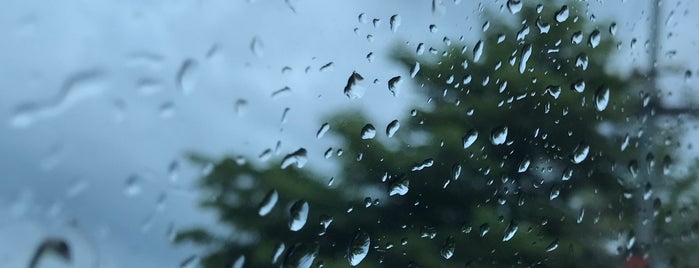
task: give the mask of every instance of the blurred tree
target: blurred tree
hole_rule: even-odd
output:
[[[200,186],[211,197],[201,201],[201,207],[215,210],[230,233],[224,234],[202,227],[180,231],[174,242],[191,242],[209,249],[201,262],[204,267],[230,267],[243,256],[248,267],[285,266],[291,267],[322,263],[328,267],[345,267],[360,261],[361,267],[464,267],[546,266],[551,267],[619,267],[630,264],[654,262],[646,258],[651,247],[677,266],[692,264],[692,246],[673,243],[687,227],[694,234],[697,222],[688,219],[671,221],[671,212],[686,209],[686,202],[674,197],[661,201],[659,193],[674,195],[696,183],[692,175],[672,176],[671,158],[677,147],[678,128],[670,129],[667,117],[678,110],[662,107],[662,96],[647,88],[647,74],[636,70],[630,78],[609,74],[608,59],[615,53],[614,24],[589,22],[580,1],[563,4],[547,1],[546,5],[508,4],[513,19],[499,19],[507,13],[485,13],[484,33],[474,45],[456,45],[445,39],[446,46],[440,52],[421,56],[400,46],[392,56],[412,72],[415,64],[420,66],[414,80],[429,102],[413,111],[410,117],[400,119],[401,129],[391,138],[362,139],[361,130],[370,122],[354,112],[340,112],[330,119],[335,134],[342,138],[344,154],[338,160],[342,171],[329,186],[326,178],[305,169],[255,166],[228,158],[218,161],[194,154],[190,159],[203,165],[214,163],[211,173],[202,178]],[[660,235],[653,244],[634,244],[637,226],[658,222],[655,231]],[[308,223],[296,232],[289,228],[304,221],[304,204],[308,206]],[[367,235],[370,241],[368,255],[362,260]],[[302,219],[292,224],[291,210]],[[260,213],[277,201],[270,214]],[[643,204],[652,202],[651,210]]]

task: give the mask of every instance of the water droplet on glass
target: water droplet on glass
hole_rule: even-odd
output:
[[[510,13],[514,15],[518,13],[522,10],[523,5],[521,0],[508,0],[506,5]]]
[[[581,93],[585,90],[586,84],[584,80],[580,79],[581,80],[578,80],[571,85],[571,89],[575,90],[576,92]]]
[[[590,147],[585,142],[581,142],[581,143],[577,145],[575,149],[573,151],[571,158],[572,163],[577,164],[578,164],[584,161],[587,157],[589,153]]]
[[[260,38],[258,37],[254,37],[251,42],[250,45],[250,49],[254,55],[258,57],[262,57],[264,53],[263,51],[264,47],[262,42]]]
[[[244,255],[241,255],[241,256],[237,258],[235,262],[233,264],[231,268],[243,268],[245,263],[245,259],[246,259]]]
[[[397,32],[398,27],[401,25],[401,16],[397,14],[391,16],[389,22],[391,31],[396,32]]]
[[[617,29],[617,25],[614,21],[612,24],[611,22],[609,29],[609,33],[613,36],[617,35],[616,34]]]
[[[403,177],[405,178],[399,178],[390,184],[389,191],[389,196],[397,195],[401,195],[402,196],[408,193],[409,189],[409,182],[408,178]]]
[[[195,60],[191,59],[187,59],[181,65],[177,74],[177,84],[183,94],[187,95],[192,93],[196,88],[198,82],[199,70],[200,69],[199,65]]]
[[[303,168],[307,162],[307,152],[305,148],[301,148],[296,151],[290,154],[286,155],[283,159],[281,164],[281,168],[284,169],[294,164],[296,164],[297,168]]]
[[[372,21],[372,25],[373,23],[374,28],[378,28],[380,25],[381,20],[377,18],[374,18]]]
[[[360,229],[354,235],[348,247],[347,254],[347,260],[351,266],[357,266],[367,255],[369,251],[370,245],[370,237],[367,233]]]
[[[462,170],[462,166],[458,164],[454,164],[452,167],[452,180],[458,180],[459,176],[460,177]]]
[[[290,95],[292,91],[290,87],[286,86],[273,92],[272,93],[271,95],[272,99],[277,99]]]
[[[485,223],[481,225],[479,229],[479,233],[480,237],[485,237],[489,232],[490,228],[489,224]]]
[[[398,120],[394,120],[388,124],[386,130],[386,134],[389,138],[393,137],[395,133],[399,130],[400,126],[400,124]]]
[[[562,181],[567,181],[571,179],[573,175],[573,169],[569,167],[566,167],[563,172],[561,178]]]
[[[588,41],[589,46],[593,48],[595,48],[599,45],[601,40],[600,31],[598,30],[594,30],[590,35]]]
[[[532,53],[532,46],[529,44],[525,44],[523,48],[522,47],[521,59],[519,67],[519,71],[521,75],[522,74],[525,72],[527,63]]]
[[[573,33],[571,37],[571,43],[574,44],[580,44],[583,40],[583,32],[581,31],[577,31]]]
[[[247,112],[247,109],[248,103],[246,100],[242,99],[239,99],[235,102],[234,107],[234,108],[236,115],[240,116],[244,116]]]
[[[610,96],[610,91],[608,87],[601,86],[596,92],[594,98],[595,96],[595,106],[598,111],[604,111],[608,105]]]
[[[474,144],[477,139],[478,135],[478,132],[474,129],[470,129],[462,138],[462,142],[464,150],[465,149],[469,148],[470,146]]]
[[[455,239],[453,236],[449,236],[451,237],[448,237],[445,243],[442,247],[440,251],[440,255],[445,259],[447,260],[453,257],[455,251],[456,243]]]
[[[526,158],[525,159],[521,161],[518,167],[518,173],[522,173],[526,172],[526,171],[529,167],[531,163],[530,159]]]
[[[511,221],[504,231],[504,235],[502,241],[504,241],[505,242],[510,240],[514,237],[518,230],[518,225],[516,222],[512,221]]]
[[[319,253],[319,245],[316,243],[298,243],[289,248],[286,254],[282,263],[282,267],[305,268],[310,268],[317,257]]]
[[[320,139],[321,138],[329,131],[330,127],[331,126],[327,123],[323,123],[319,129],[318,130],[316,134],[316,138]]]
[[[333,69],[334,63],[335,62],[328,62],[328,63],[324,65],[319,68],[319,72],[329,71]]]
[[[569,16],[569,9],[567,5],[563,5],[560,10],[555,13],[555,20],[560,23],[561,23],[567,20]]]
[[[415,62],[415,63],[411,69],[410,72],[410,76],[411,78],[415,78],[415,77],[420,70],[420,64],[419,62]]]
[[[364,79],[361,75],[356,72],[353,72],[349,78],[347,84],[344,89],[344,93],[348,98],[353,99],[361,98],[364,94],[365,89],[361,86],[357,84]]]
[[[275,190],[270,190],[263,199],[258,208],[258,214],[261,216],[266,216],[273,209],[276,204],[278,200],[278,192]]]
[[[128,196],[135,196],[141,193],[143,180],[139,175],[133,174],[128,177],[125,182],[124,194]]]
[[[504,126],[501,126],[496,128],[492,131],[490,136],[490,140],[493,145],[501,145],[505,143],[507,138],[508,132],[508,127]]]
[[[669,175],[671,172],[672,161],[670,156],[668,155],[664,156],[664,157],[662,161],[662,169],[663,175]]]
[[[549,195],[549,200],[553,200],[560,196],[560,186],[558,185],[553,185],[551,189]]]
[[[561,87],[559,86],[549,85],[545,90],[546,93],[550,95],[555,99],[558,99],[562,91]]]
[[[483,42],[484,41],[480,40],[475,44],[473,51],[473,57],[474,62],[478,62],[480,59],[483,53]]]
[[[298,231],[302,229],[306,223],[309,211],[309,205],[306,201],[302,200],[297,200],[291,207],[289,211],[290,215],[290,218],[288,226],[291,231]]]
[[[402,82],[401,76],[396,76],[390,79],[389,78],[388,85],[389,91],[391,92],[393,96],[398,96],[399,92],[399,88]]]
[[[551,252],[556,250],[559,246],[559,241],[560,240],[556,239],[550,243],[546,248],[546,252]]]
[[[375,137],[376,133],[375,127],[374,126],[370,124],[366,124],[361,130],[361,138],[366,140],[367,139],[372,139]]]
[[[432,33],[436,33],[438,30],[437,26],[435,24],[431,24],[430,26],[429,24],[429,31]]]
[[[638,161],[634,159],[635,160],[631,160],[628,165],[628,170],[629,172],[634,178],[637,177],[639,165],[638,167]]]

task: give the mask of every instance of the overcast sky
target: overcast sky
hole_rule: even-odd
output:
[[[427,102],[410,93],[420,89],[405,78],[399,97],[393,97],[385,84],[393,76],[409,77],[409,72],[388,59],[390,48],[401,44],[413,49],[421,42],[439,49],[445,36],[457,41],[461,35],[470,45],[479,36],[483,18],[481,6],[509,17],[503,1],[443,1],[443,6],[433,13],[430,1],[386,1],[236,0],[184,0],[68,1],[8,0],[0,11],[0,138],[0,211],[10,216],[0,217],[0,267],[23,267],[43,236],[66,236],[75,250],[74,267],[88,267],[97,260],[102,267],[175,267],[197,249],[171,246],[167,236],[168,227],[182,228],[196,224],[214,225],[213,214],[196,210],[197,192],[190,186],[200,173],[182,159],[185,152],[194,151],[217,158],[227,155],[241,155],[259,165],[258,155],[281,140],[280,156],[304,146],[309,152],[308,168],[331,174],[335,167],[321,155],[329,147],[338,147],[331,134],[316,140],[315,133],[329,113],[360,108],[380,130],[394,119],[404,117],[415,104]],[[601,21],[616,21],[622,48],[618,57],[612,60],[612,71],[624,74],[632,66],[642,67],[647,65],[648,1],[591,1],[589,14]],[[664,1],[662,25],[665,38],[660,64],[678,64],[698,73],[699,38],[693,33],[699,26],[697,1]],[[362,98],[350,100],[342,92],[352,71],[360,72],[366,92]],[[676,93],[698,83],[696,78],[682,83],[681,75],[663,79],[663,88]],[[180,162],[178,181],[170,180],[168,168],[174,160]],[[394,33],[389,29],[389,17],[398,13],[401,24]],[[290,91],[271,97],[274,92],[287,87]],[[430,33],[429,24],[437,25],[437,32]],[[279,155],[267,164],[279,165]],[[632,38],[638,39],[638,46],[630,47]],[[371,24],[374,18],[381,19],[376,28]],[[321,72],[320,67],[332,62],[332,66]],[[285,122],[281,121],[285,109],[289,108]],[[54,259],[45,264],[62,266]],[[357,18],[365,12],[366,24]],[[240,99],[247,104],[235,108]],[[371,63],[366,54],[374,52]]]

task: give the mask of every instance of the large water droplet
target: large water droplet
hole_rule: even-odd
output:
[[[522,173],[526,172],[529,167],[531,163],[531,160],[528,158],[524,158],[520,163],[518,167],[518,173]]]
[[[600,31],[598,30],[594,30],[590,35],[588,41],[588,45],[593,48],[595,48],[598,46],[599,46],[601,40]]]
[[[291,207],[289,211],[290,215],[290,219],[288,225],[290,230],[295,232],[301,230],[304,226],[306,224],[309,211],[309,205],[306,201],[302,200],[297,200]]]
[[[361,98],[364,94],[365,88],[358,84],[358,82],[362,81],[364,79],[359,73],[355,72],[353,72],[349,78],[347,84],[344,89],[344,93],[348,98],[353,99]]]
[[[366,124],[361,130],[361,138],[366,140],[367,139],[372,139],[374,138],[376,134],[376,130],[374,126],[370,124]]]
[[[369,251],[370,245],[370,236],[364,231],[360,229],[354,235],[348,247],[347,254],[347,260],[351,266],[357,266],[367,255]]]
[[[191,59],[186,59],[182,64],[177,74],[177,84],[182,94],[187,95],[192,93],[196,88],[198,82],[199,76],[199,64],[195,60]]]
[[[513,15],[518,13],[522,10],[523,6],[522,1],[520,0],[508,0],[506,5],[511,14],[513,14]]]
[[[561,23],[567,20],[569,16],[569,9],[567,5],[563,5],[560,10],[555,13],[555,20],[560,23]]]
[[[518,225],[516,222],[512,221],[511,221],[507,227],[506,227],[502,241],[506,242],[507,241],[511,240],[514,237],[518,230]]]
[[[519,66],[519,70],[520,74],[523,74],[525,72],[527,63],[532,53],[532,46],[529,44],[525,44],[522,49],[520,65]]]
[[[402,177],[404,178],[399,178],[390,184],[389,189],[389,196],[397,195],[401,195],[402,196],[408,193],[409,189],[409,179],[406,177]]]
[[[258,208],[258,214],[261,216],[266,216],[273,209],[276,204],[278,200],[278,192],[275,190],[270,190],[263,199]]]
[[[287,252],[282,263],[282,267],[299,268],[310,268],[317,257],[319,253],[319,245],[316,243],[298,243],[291,247]]]
[[[474,144],[477,139],[478,135],[478,132],[474,129],[470,129],[462,138],[462,142],[464,150],[465,149],[469,148],[470,146]]]
[[[283,253],[285,249],[285,244],[281,242],[275,246],[274,252],[272,258],[272,263],[276,263],[279,259]]]
[[[286,155],[283,159],[281,164],[281,168],[284,169],[294,164],[296,164],[297,168],[303,168],[307,162],[307,152],[305,148],[301,148],[296,151],[290,154]]]
[[[594,98],[595,96],[595,106],[598,111],[604,111],[608,105],[610,96],[610,91],[608,87],[602,86],[596,92]]]
[[[391,16],[389,21],[390,25],[390,29],[394,32],[396,32],[401,23],[401,19],[400,15],[396,14]]]
[[[398,96],[399,92],[399,88],[402,81],[401,76],[396,76],[390,79],[389,78],[388,85],[389,91],[391,92],[393,96]]]
[[[508,127],[504,126],[500,126],[492,130],[490,138],[491,143],[494,145],[501,145],[505,143],[507,138],[508,132]]]
[[[550,95],[555,99],[558,99],[562,91],[561,87],[559,86],[553,85],[549,85],[545,90],[546,93]]]
[[[587,157],[589,153],[590,148],[591,147],[584,142],[581,142],[581,143],[577,145],[575,149],[573,151],[571,158],[572,163],[577,164],[578,164],[584,161]]]
[[[393,137],[395,133],[399,130],[400,126],[400,124],[398,120],[394,120],[388,124],[386,130],[386,134],[389,138]]]
[[[578,80],[571,85],[571,89],[575,90],[576,92],[581,93],[585,90],[586,84],[584,80],[580,79],[581,80]]]

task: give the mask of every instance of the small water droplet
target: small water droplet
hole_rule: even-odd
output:
[[[319,72],[330,71],[333,69],[334,63],[335,62],[329,62],[319,68]]]
[[[393,182],[390,184],[389,191],[389,196],[397,195],[401,195],[402,196],[408,193],[409,189],[409,180],[406,176],[402,178],[398,178]]]
[[[572,163],[577,164],[579,164],[585,160],[589,154],[590,146],[585,143],[586,142],[581,142],[581,143],[577,145],[575,149],[573,151],[571,158]]]
[[[360,229],[354,235],[348,247],[347,254],[347,260],[351,266],[357,266],[368,254],[371,242],[370,241],[370,236],[364,231]]]
[[[481,225],[479,229],[479,233],[480,237],[485,237],[489,232],[490,228],[489,224],[485,223]]]
[[[551,252],[556,250],[559,246],[559,241],[560,240],[556,239],[550,243],[546,248],[546,252]]]
[[[452,167],[452,180],[458,180],[461,174],[462,170],[462,166],[458,164],[454,164]]]
[[[500,126],[493,129],[490,136],[490,140],[493,145],[501,145],[505,143],[507,138],[508,132],[508,127],[504,126]]]
[[[309,211],[309,205],[306,201],[302,200],[297,200],[291,207],[289,211],[290,215],[290,219],[288,224],[290,231],[298,231],[302,229],[306,223]]]
[[[139,175],[133,174],[128,177],[125,182],[124,194],[128,196],[135,196],[140,194],[142,190],[142,186],[143,180]]]
[[[567,181],[571,179],[573,175],[573,169],[569,167],[566,167],[563,172],[561,178],[562,181]]]
[[[445,243],[442,247],[440,251],[440,255],[445,259],[447,260],[453,257],[455,251],[456,243],[455,239],[453,236],[449,236],[451,237],[448,237]]]
[[[388,124],[386,130],[386,134],[389,138],[393,137],[395,133],[399,130],[400,126],[400,124],[398,120],[394,120]]]
[[[549,198],[551,200],[553,200],[559,197],[560,195],[560,186],[558,185],[553,185],[550,191]]]
[[[525,72],[527,63],[532,53],[532,46],[529,44],[525,44],[522,49],[520,65],[519,66],[519,70],[520,74],[523,74]]]
[[[601,40],[600,31],[598,30],[594,30],[590,35],[588,40],[588,44],[591,48],[595,48],[599,45]]]
[[[518,173],[522,173],[526,172],[529,167],[531,163],[531,160],[528,158],[524,158],[520,163],[518,167]]]
[[[555,99],[558,99],[562,91],[561,86],[549,85],[545,90],[546,93],[550,95]]]
[[[510,240],[514,237],[518,230],[518,225],[516,222],[512,221],[511,221],[504,231],[504,235],[502,241],[505,242]]]
[[[396,76],[390,79],[389,78],[388,85],[389,91],[391,92],[394,97],[399,95],[399,88],[402,82],[401,76]]]
[[[615,36],[617,31],[617,24],[616,22],[612,22],[609,27],[609,31],[610,35]]]
[[[198,82],[200,65],[193,59],[186,59],[182,64],[177,74],[177,84],[182,94],[187,95],[192,93],[196,88]]]
[[[431,24],[430,26],[429,24],[429,31],[432,33],[436,33],[438,30],[437,26],[435,24]]]
[[[586,84],[584,80],[580,79],[579,79],[571,85],[571,89],[579,93],[581,93],[585,90]]]
[[[662,161],[662,169],[663,175],[669,175],[671,172],[672,160],[670,156],[669,155],[665,155]]]
[[[474,144],[477,139],[478,135],[478,132],[474,129],[470,129],[462,138],[462,142],[464,150],[465,149],[469,148],[470,146]]]
[[[266,216],[275,206],[278,200],[278,192],[275,190],[270,190],[263,199],[258,207],[258,215],[262,216]]]
[[[411,69],[410,72],[410,76],[411,78],[415,78],[415,77],[420,70],[420,64],[419,62],[415,62],[415,63]]]
[[[635,160],[636,159],[630,161],[627,167],[629,172],[632,176],[632,177],[636,178],[638,173],[638,167],[639,169],[638,162],[639,161]]]
[[[301,148],[296,151],[290,154],[286,155],[283,159],[281,164],[281,168],[284,169],[294,164],[296,164],[297,168],[303,168],[307,162],[307,152],[305,148]]]
[[[330,125],[327,123],[323,123],[319,129],[318,130],[316,134],[316,138],[319,139],[323,137],[329,130],[330,129]]]
[[[260,38],[258,37],[254,37],[251,42],[250,45],[250,49],[254,55],[258,57],[262,57],[264,53],[263,50],[264,50],[264,46]]]
[[[608,105],[610,96],[610,91],[608,87],[602,86],[596,91],[595,96],[595,106],[598,111],[604,111]]]
[[[245,115],[247,112],[248,103],[247,100],[242,99],[238,99],[235,103],[234,105],[234,109],[237,116],[241,117]]]
[[[478,62],[483,54],[483,42],[484,41],[480,40],[475,44],[473,51],[473,57],[474,62]]]
[[[282,263],[282,267],[305,268],[310,268],[313,264],[319,253],[319,245],[316,243],[298,243],[289,248],[286,254]]]
[[[581,31],[577,31],[573,33],[571,37],[571,43],[574,44],[580,44],[583,40],[583,32]]]

